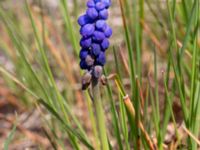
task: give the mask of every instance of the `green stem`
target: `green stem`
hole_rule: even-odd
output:
[[[87,91],[86,95],[87,109],[88,107],[89,116],[90,118],[93,131],[95,140],[94,141],[95,146],[94,144],[94,146],[96,150],[100,150],[100,145],[97,129],[97,125],[95,119],[95,117],[93,111],[92,103],[88,92]]]
[[[109,147],[107,138],[105,122],[104,114],[102,106],[102,102],[101,100],[99,87],[98,80],[93,78],[92,83],[92,88],[93,100],[96,113],[98,127],[100,139],[101,144],[101,148],[104,150],[109,150]]]

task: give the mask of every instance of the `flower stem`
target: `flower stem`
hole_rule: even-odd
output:
[[[92,88],[93,100],[96,113],[97,122],[99,133],[100,140],[102,149],[105,150],[109,150],[108,140],[107,139],[106,128],[104,114],[102,106],[102,103],[100,95],[99,84],[97,79],[95,78],[93,78],[92,81]]]

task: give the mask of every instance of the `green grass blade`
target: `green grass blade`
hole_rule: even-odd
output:
[[[33,16],[32,15],[29,7],[27,1],[26,2],[26,7],[32,27],[34,32],[34,36],[36,39],[37,43],[39,47],[39,52],[41,53],[42,57],[45,67],[45,68],[47,72],[47,74],[52,85],[55,91],[56,98],[58,101],[61,107],[63,113],[66,119],[68,118],[67,115],[64,105],[64,102],[62,102],[62,99],[55,82],[54,79],[53,75],[50,68],[48,61],[47,56],[45,53],[45,48],[44,44],[45,44],[44,42],[42,46],[42,42],[41,44],[39,37],[37,30],[37,28],[33,19]],[[43,31],[44,32],[44,28]],[[44,33],[42,34],[44,35]]]
[[[193,6],[189,21],[188,22],[185,36],[183,42],[183,44],[179,51],[179,55],[180,59],[181,59],[185,49],[190,38],[190,34],[194,21],[193,23],[195,16],[196,13],[197,15],[198,1],[199,0],[194,0]]]
[[[119,120],[118,118],[117,111],[115,107],[114,99],[113,98],[113,94],[111,88],[109,84],[109,81],[106,86],[107,88],[106,87],[107,91],[109,100],[111,108],[112,116],[113,124],[115,131],[114,133],[117,135],[114,135],[118,138],[117,139],[119,147],[120,150],[123,150],[123,146],[121,137],[120,132],[120,128],[119,126],[120,124],[118,120]],[[106,74],[107,74],[105,69],[104,71],[106,76]]]
[[[16,127],[17,125],[16,122],[13,126],[12,130],[11,131],[6,139],[4,143],[4,150],[9,150],[9,145],[10,145],[16,131]]]
[[[188,112],[185,101],[185,97],[184,94],[185,94],[183,90],[181,80],[182,74],[180,74],[180,70],[179,66],[176,65],[174,60],[172,50],[172,46],[169,51],[170,51],[170,58],[172,62],[173,69],[175,74],[175,77],[179,92],[180,96],[180,99],[183,111],[184,116],[184,120],[187,125],[188,123]],[[172,43],[173,49],[174,47],[177,51],[178,50],[177,47],[176,40],[177,42],[176,37],[175,28],[174,24],[173,15],[170,5],[171,7],[169,0],[167,0],[167,5],[169,13],[170,22],[172,33]]]
[[[68,0],[60,0],[60,6],[61,12],[63,16],[65,25],[67,32],[68,34],[69,32],[69,38],[71,42],[74,49],[76,55],[79,56],[79,45],[78,45],[76,33],[73,25],[72,24],[72,19],[71,21],[68,8],[67,1]]]
[[[47,103],[43,100],[41,99],[40,99],[36,101],[39,101],[37,102],[45,106],[46,109],[47,107],[47,110],[51,112],[63,125],[63,129],[64,128],[69,132],[73,134],[75,136],[86,146],[90,149],[92,150],[94,149],[88,141],[79,133],[75,130],[73,129],[67,124],[65,122],[55,110]]]
[[[188,9],[187,5],[186,0],[182,0],[182,5],[185,18],[186,22],[188,19]]]
[[[122,16],[123,26],[124,28],[126,41],[128,50],[129,64],[130,69],[131,73],[130,79],[131,81],[131,87],[132,95],[134,95],[135,78],[135,69],[133,60],[134,60],[133,50],[131,44],[129,30],[127,25],[125,16],[124,12],[124,8],[122,0],[118,0],[120,1],[120,7]]]

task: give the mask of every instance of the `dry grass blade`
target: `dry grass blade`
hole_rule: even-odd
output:
[[[146,131],[142,123],[143,122],[139,122],[139,125],[138,125],[141,130],[142,134],[144,135],[145,139],[149,146],[150,150],[157,150],[157,147],[156,146],[152,141],[150,137]],[[134,118],[135,114],[135,110],[128,95],[127,94],[124,98],[124,102],[126,107],[127,107],[128,110]]]
[[[142,92],[141,86],[139,81],[138,78],[136,80],[137,86],[139,90],[141,102],[141,113],[143,116],[144,111],[143,113],[144,107],[144,96]]]
[[[144,20],[142,20],[140,21],[145,32],[148,34],[152,41],[159,50],[160,54],[162,54],[164,57],[165,53],[165,52],[163,48],[162,47],[162,46],[157,38],[151,30],[149,26],[146,24]]]
[[[183,125],[183,130],[195,141],[200,147],[200,142],[188,129],[184,126]]]
[[[140,21],[144,30],[149,36],[152,41],[159,50],[163,57],[165,55],[165,51],[162,46],[161,44],[155,35],[151,30],[147,23],[143,20]],[[183,45],[179,40],[177,40],[177,44],[180,49]],[[188,58],[192,58],[192,57],[188,50],[186,49],[185,53],[190,57]]]
[[[11,41],[5,31],[4,27],[0,26],[1,40],[2,41],[4,41],[2,43],[0,42],[2,44],[6,44],[5,45],[7,48],[6,49],[11,58],[15,61],[16,61],[16,54],[13,48],[12,42]]]
[[[129,76],[130,74],[130,73],[127,61],[125,60],[127,60],[123,52],[122,51],[121,47],[120,50],[119,50],[122,61],[123,64],[126,72]]]

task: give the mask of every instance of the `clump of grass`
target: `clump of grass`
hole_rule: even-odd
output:
[[[113,51],[111,46],[107,55],[113,59],[105,66],[104,71],[105,76],[104,80],[105,86],[99,85],[93,86],[96,100],[92,102],[88,91],[82,92],[79,85],[81,72],[78,68],[79,58],[78,59],[79,47],[78,27],[76,22],[79,12],[78,7],[79,3],[76,1],[72,4],[75,9],[71,10],[68,0],[61,0],[58,13],[62,19],[62,25],[57,24],[44,10],[43,2],[40,1],[38,7],[40,12],[36,12],[33,6],[27,1],[20,6],[25,9],[15,10],[4,1],[0,2],[0,28],[3,36],[0,37],[1,48],[5,58],[12,63],[13,69],[8,71],[6,67],[0,64],[0,73],[2,77],[13,91],[18,95],[19,91],[26,90],[20,96],[23,100],[23,104],[28,107],[42,108],[43,114],[50,114],[50,118],[46,119],[44,115],[45,125],[51,131],[50,135],[46,134],[48,139],[54,141],[54,148],[60,147],[65,150],[65,141],[67,140],[71,149],[168,149],[172,147],[176,150],[183,142],[188,149],[197,150],[199,146],[200,123],[199,119],[200,115],[200,55],[199,32],[199,0],[189,1],[183,0],[179,2],[173,0],[161,1],[125,0],[114,1],[110,11],[112,14],[109,19],[114,22],[115,14],[114,9],[121,11],[122,26],[120,27],[123,33],[118,34],[124,39],[122,43],[115,43],[115,40],[112,41]],[[174,135],[177,140],[171,139],[170,144],[166,144],[165,138],[167,134],[167,129],[171,123],[175,131]],[[83,108],[83,113],[90,125],[91,131],[86,128],[86,121],[79,117],[74,111]],[[177,102],[182,113],[181,122],[178,122],[176,111],[173,106]],[[181,124],[187,133],[184,138],[180,136],[180,132]],[[64,89],[60,90],[60,86],[57,81],[62,81]],[[117,32],[113,23],[114,34],[112,38],[115,39]],[[62,29],[55,33],[53,29]],[[12,142],[5,142],[7,147]],[[82,1],[79,5],[83,5]]]

